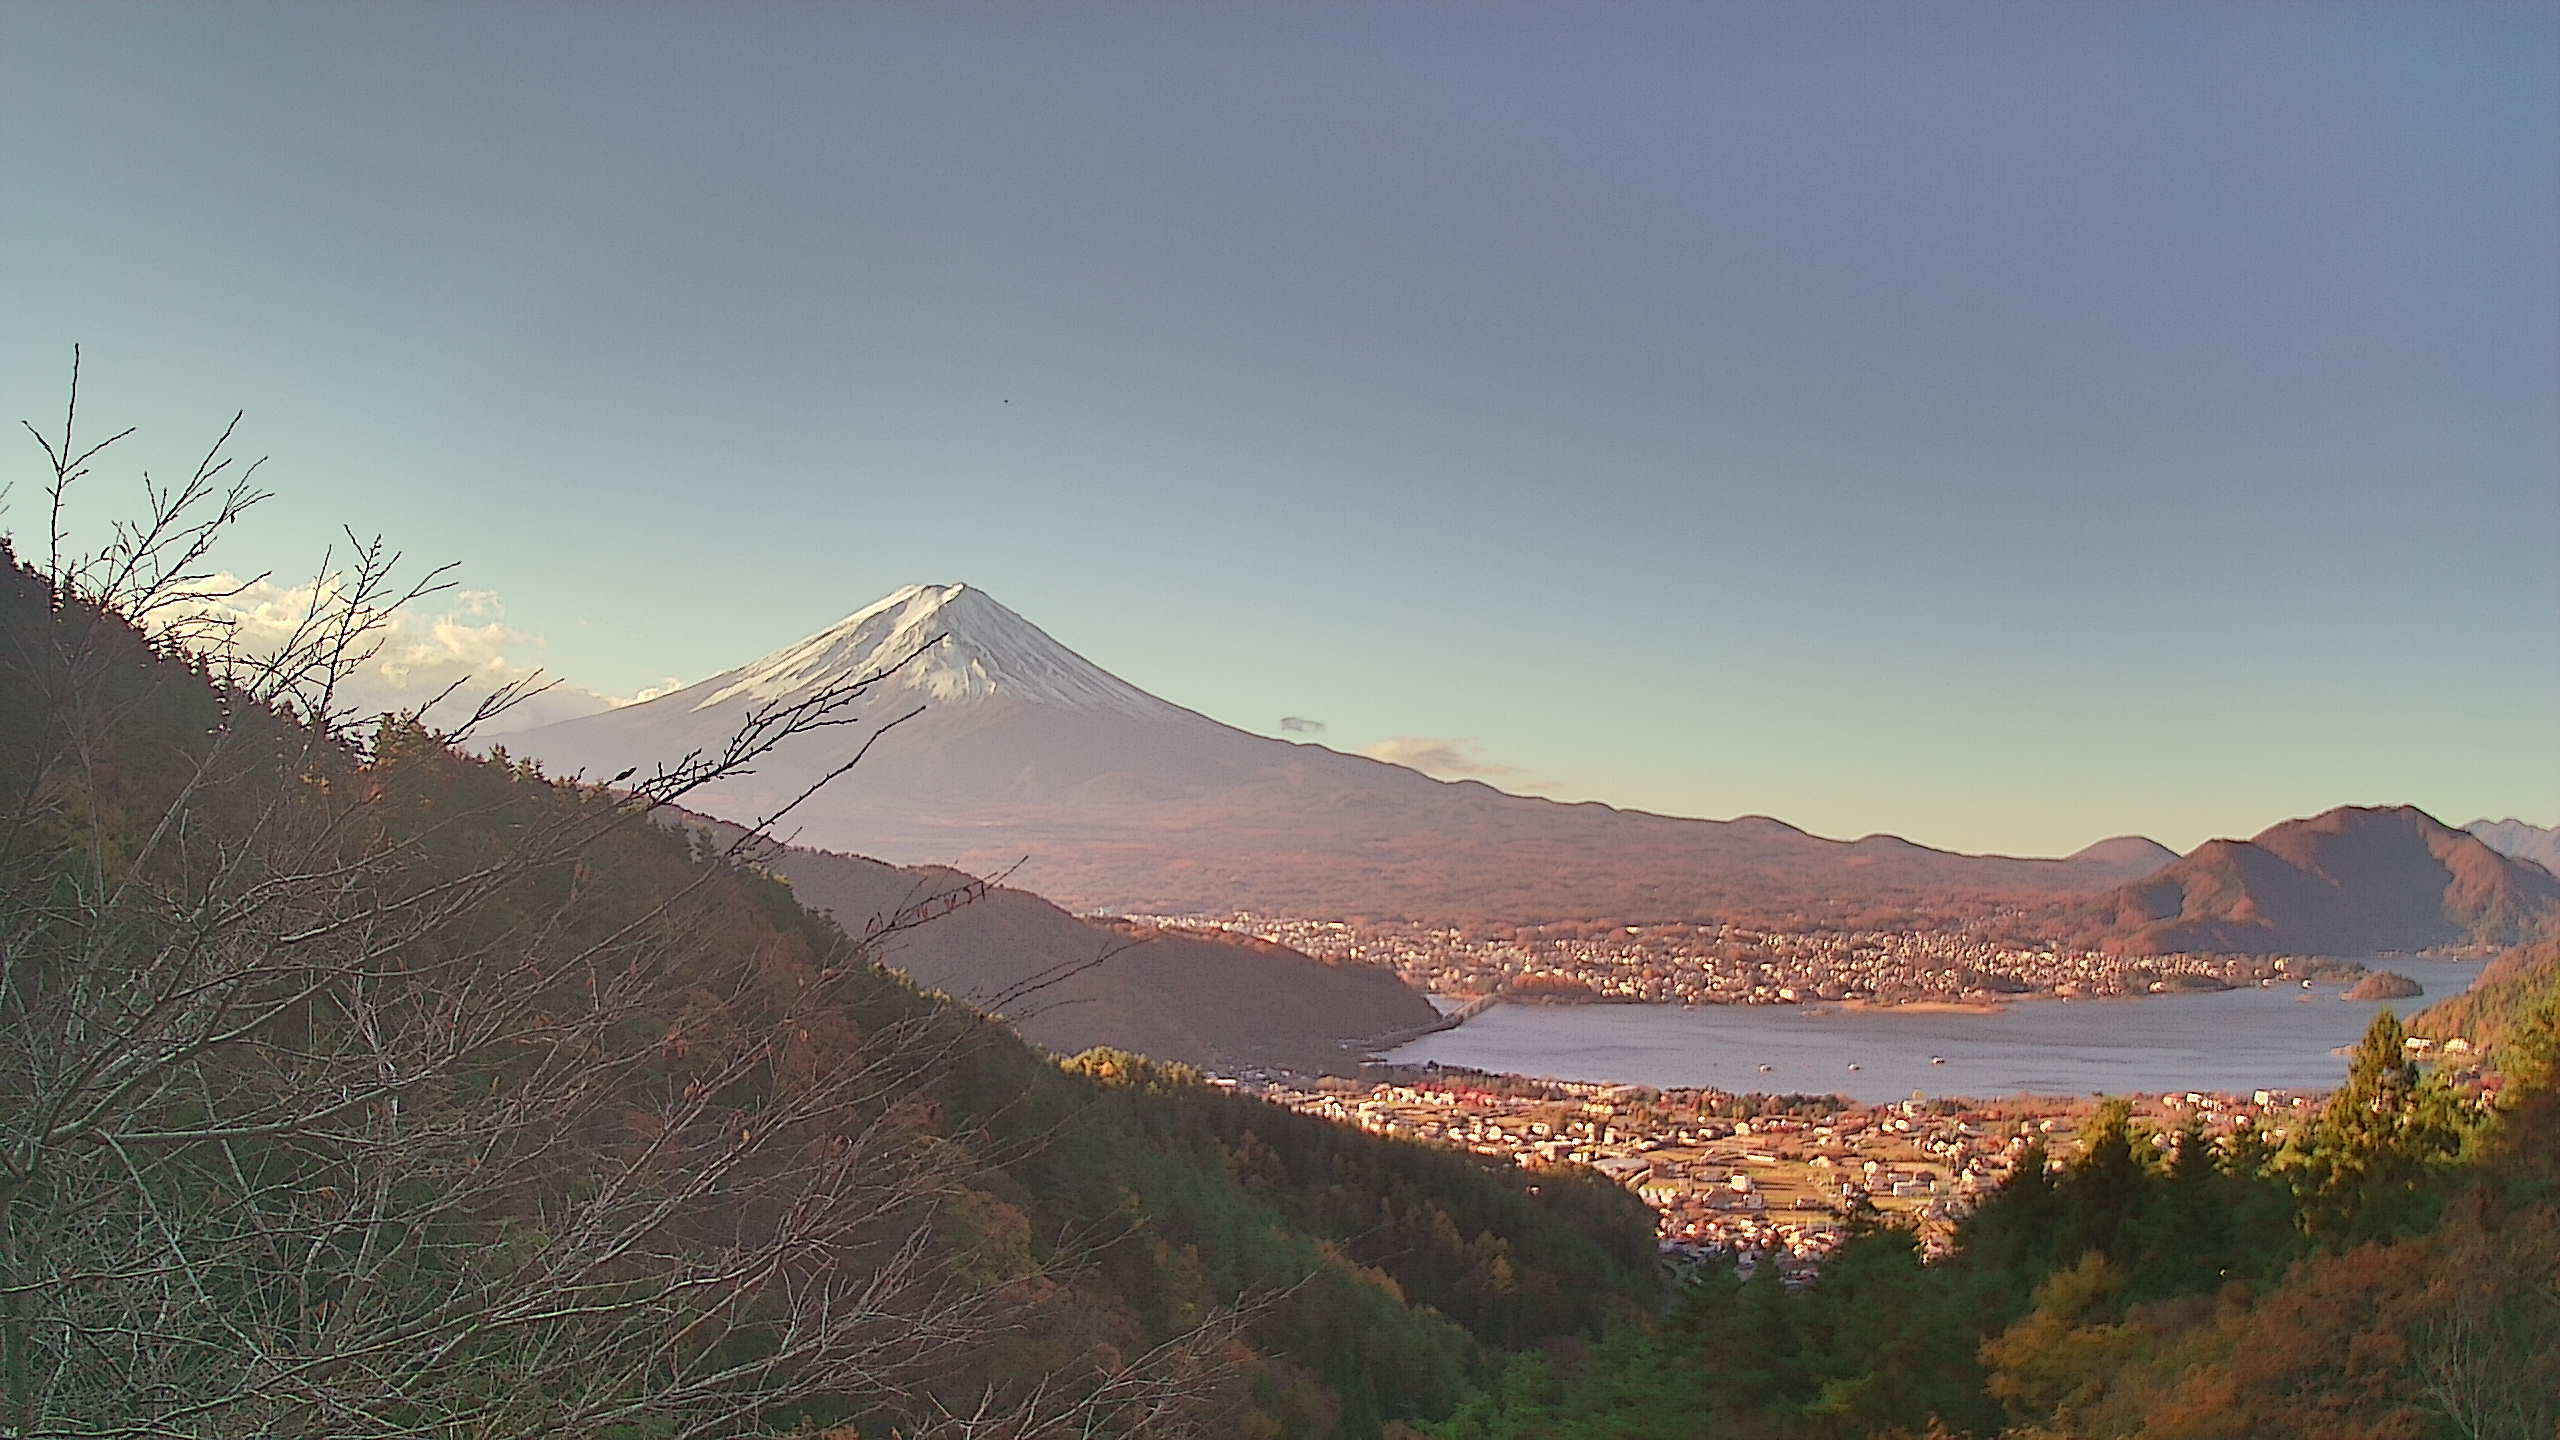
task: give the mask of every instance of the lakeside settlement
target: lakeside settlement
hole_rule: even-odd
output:
[[[1588,1166],[1632,1190],[1656,1213],[1658,1242],[1669,1259],[1779,1265],[1791,1277],[1807,1277],[1842,1241],[1863,1209],[1913,1225],[1928,1253],[1944,1253],[1957,1220],[2040,1146],[2048,1167],[2059,1172],[2075,1154],[2098,1097],[2020,1095],[1996,1100],[1931,1097],[1862,1106],[1837,1095],[1772,1095],[1547,1079],[1426,1065],[1370,1065],[1359,1080],[1256,1073],[1211,1077],[1211,1083],[1378,1135],[1452,1146],[1531,1168],[1569,1164]],[[2259,1088],[2246,1094],[2192,1090],[2120,1095],[2161,1150],[2189,1123],[2218,1144],[2248,1131],[2277,1147],[2316,1110],[2322,1091]],[[2412,1058],[2460,1065],[2468,1056],[2412,1036]],[[2494,1104],[2495,1091],[2466,1069],[2480,1105]]]

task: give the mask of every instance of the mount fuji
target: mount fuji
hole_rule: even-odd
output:
[[[981,590],[953,584],[907,586],[820,632],[752,663],[645,702],[502,737],[509,750],[597,777],[717,747],[753,712],[875,676],[853,724],[799,736],[746,775],[690,797],[687,803],[740,823],[764,819],[877,735],[871,754],[794,813],[780,829],[795,844],[984,873],[1022,862],[1012,881],[1074,908],[1150,913],[1258,912],[1435,920],[1659,920],[1757,916],[1842,919],[1888,911],[1953,912],[2013,901],[2095,892],[2147,874],[2174,857],[2153,843],[2126,836],[2056,860],[1951,854],[1881,834],[1850,842],[1822,839],[1765,816],[1717,822],[1519,796],[1327,748],[1250,734],[1150,694],[1096,666]]]

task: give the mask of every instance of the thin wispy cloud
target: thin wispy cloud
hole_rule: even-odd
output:
[[[1438,778],[1509,778],[1525,774],[1520,768],[1498,762],[1484,755],[1477,742],[1470,738],[1397,736],[1366,747],[1361,753],[1373,759],[1404,766]]]

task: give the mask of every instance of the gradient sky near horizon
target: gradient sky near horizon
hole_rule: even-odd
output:
[[[2042,854],[2137,830],[2179,847],[2342,803],[2417,802],[2455,824],[2486,814],[2560,823],[2560,10],[2548,5],[1450,5],[38,6],[0,5],[0,421],[58,416],[70,346],[85,346],[87,415],[139,427],[79,519],[138,465],[181,470],[235,408],[276,498],[232,542],[234,568],[296,570],[344,523],[452,561],[523,658],[611,694],[708,675],[778,647],[908,581],[969,581],[1133,683],[1249,730],[1310,716],[1338,748],[1443,741],[1505,787],[1704,816],[1770,812],[1820,833]],[[37,455],[0,450],[22,536]]]

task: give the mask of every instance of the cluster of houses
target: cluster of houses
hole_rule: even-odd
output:
[[[2063,947],[2022,945],[1961,929],[1919,930],[1774,929],[1725,923],[1609,927],[1596,934],[1522,936],[1514,932],[1481,936],[1453,926],[1298,918],[1240,912],[1227,918],[1135,917],[1155,924],[1205,926],[1254,935],[1329,961],[1365,963],[1395,969],[1412,985],[1438,995],[1477,995],[1503,989],[1552,997],[1677,1004],[1777,1004],[1848,1000],[1888,1003],[1991,1000],[2013,995],[2106,996],[2199,986],[2216,987],[2257,982],[2283,973],[2283,962],[2254,957],[2191,955],[2131,958]]]
[[[1761,1254],[1815,1261],[1837,1245],[1854,1210],[1863,1204],[1912,1214],[1929,1234],[1943,1232],[1973,1194],[1999,1181],[2031,1135],[2069,1134],[2068,1118],[2023,1121],[1917,1102],[1816,1116],[1717,1117],[1709,1112],[1720,1096],[1706,1091],[1659,1092],[1632,1086],[1509,1081],[1501,1088],[1484,1088],[1459,1073],[1442,1082],[1261,1081],[1247,1086],[1271,1102],[1381,1134],[1455,1146],[1524,1165],[1583,1164],[1628,1187],[1656,1211],[1661,1242],[1673,1253]]]
[[[1227,1081],[1274,1103],[1380,1134],[1458,1147],[1525,1166],[1582,1164],[1626,1186],[1656,1211],[1659,1240],[1667,1255],[1780,1264],[1790,1276],[1807,1273],[1845,1237],[1854,1213],[1867,1207],[1914,1222],[1925,1247],[1939,1249],[1975,1198],[2001,1184],[2033,1146],[2042,1145],[2051,1165],[2065,1164],[2092,1106],[2088,1098],[2022,1097],[2001,1101],[1915,1100],[1811,1114],[1719,1115],[1734,1099],[1716,1092],[1482,1076],[1454,1071],[1364,1083],[1269,1076]],[[2191,1117],[2211,1135],[2255,1125],[2277,1141],[2317,1099],[2301,1092],[2260,1090],[2247,1097],[2191,1092],[2132,1098],[2161,1147]]]

